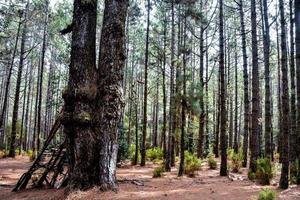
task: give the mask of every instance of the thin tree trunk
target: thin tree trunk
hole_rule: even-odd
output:
[[[147,20],[146,37],[146,41],[145,60],[144,79],[144,98],[143,117],[143,135],[141,149],[141,166],[144,166],[146,161],[146,146],[147,128],[147,112],[148,84],[148,70],[149,46],[149,35],[150,17],[150,10],[151,6],[150,4],[150,0],[147,0]]]
[[[223,18],[223,0],[219,0],[219,29],[219,38],[220,56],[219,60],[220,70],[220,76],[221,83],[220,81],[221,87],[220,101],[219,103],[221,104],[220,115],[221,128],[220,135],[221,155],[221,160],[220,175],[223,176],[227,176],[227,146],[226,125],[226,107],[225,84],[225,77],[224,56],[224,47]]]
[[[281,61],[282,83],[282,137],[282,163],[281,176],[279,185],[281,189],[287,189],[289,184],[289,125],[290,127],[289,122],[290,122],[289,117],[289,95],[288,78],[287,55],[286,35],[285,30],[286,29],[284,11],[284,4],[283,0],[279,0],[280,21],[281,27]]]
[[[1,113],[0,120],[0,132],[2,128],[4,133],[5,126],[5,123],[4,123],[8,108],[7,108],[9,104],[8,105],[10,86],[10,82],[14,65],[14,62],[18,46],[19,37],[21,24],[22,24],[22,15],[20,12],[19,20],[16,37],[14,48],[13,52],[9,69],[5,86],[4,100],[3,101]]]
[[[21,85],[22,73],[24,65],[24,58],[26,41],[27,27],[26,23],[27,17],[27,9],[26,9],[24,17],[24,24],[22,32],[22,37],[21,41],[20,54],[19,66],[18,70],[16,87],[14,104],[13,109],[12,126],[10,142],[9,154],[7,155],[10,157],[15,157],[15,153],[16,141],[15,141],[17,133],[18,112],[19,110],[20,90]]]
[[[264,63],[265,69],[264,73],[265,77],[265,139],[265,157],[271,158],[272,156],[272,145],[271,140],[272,124],[271,103],[271,99],[270,78],[270,68],[270,37],[269,29],[268,12],[268,5],[267,0],[263,0],[263,17],[264,21],[263,26],[263,33],[264,59]]]
[[[290,15],[290,72],[291,82],[290,80],[291,86],[291,97],[290,101],[291,113],[291,119],[290,126],[291,124],[290,143],[290,161],[295,161],[297,157],[297,142],[296,123],[296,98],[295,87],[296,89],[295,82],[295,58],[294,53],[295,55],[294,48],[294,28],[293,9],[293,1],[291,0],[289,1]]]
[[[297,142],[298,146],[296,151],[298,156],[297,157],[299,161],[300,159],[300,144],[299,146],[300,140],[300,0],[295,0],[294,4],[295,8],[294,7],[295,11],[295,35],[296,57],[296,80],[297,88],[296,86],[297,98],[297,127],[296,125],[297,133]],[[298,162],[298,174],[300,174],[300,162]],[[299,186],[300,182],[300,176],[298,176],[297,179],[297,183]]]
[[[243,4],[243,0],[240,0],[239,8],[240,18],[241,29],[242,41],[242,47],[243,61],[243,65],[244,93],[244,114],[243,143],[243,164],[242,162],[243,167],[247,167],[248,153],[248,144],[249,134],[248,136],[249,128],[250,115],[249,98],[248,77],[248,71],[247,54],[246,37],[245,26],[244,17]]]
[[[256,4],[255,0],[251,0],[251,27],[252,49],[252,118],[251,122],[252,124],[251,129],[252,129],[251,133],[250,142],[251,153],[250,160],[250,169],[252,172],[256,172],[256,160],[258,159],[259,155],[259,147],[260,127],[259,123],[260,111],[260,100],[259,79],[258,58],[258,46],[257,39],[256,8]]]

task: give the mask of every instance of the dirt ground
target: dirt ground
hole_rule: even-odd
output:
[[[178,178],[176,169],[174,168],[171,173],[164,173],[163,178],[152,178],[152,174],[155,164],[147,163],[146,167],[133,166],[126,164],[117,170],[117,175],[119,182],[119,189],[117,193],[113,192],[108,192],[102,193],[96,188],[83,192],[73,192],[67,196],[63,190],[49,189],[28,189],[24,191],[15,193],[11,191],[13,185],[17,182],[19,177],[27,170],[30,165],[30,160],[26,157],[19,157],[15,159],[0,159],[0,200],[7,200],[78,200],[82,199],[87,200],[113,200],[117,199],[122,200],[135,200],[139,199],[152,200],[152,199],[159,200],[184,200],[186,199],[191,200],[195,199],[199,200],[228,200],[232,199],[237,200],[252,200],[257,199],[258,192],[267,186],[261,186],[247,179],[247,173],[246,169],[242,169],[242,173],[238,174],[234,174],[230,173],[229,177],[219,177],[219,170],[209,170],[205,161],[203,164],[202,170],[197,173],[196,177],[190,178],[185,176]],[[291,186],[289,190],[281,191],[278,188],[278,175],[269,187],[277,191],[278,195],[278,199],[289,200],[293,200],[300,199],[300,186]]]

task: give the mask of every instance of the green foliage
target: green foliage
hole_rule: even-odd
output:
[[[185,151],[185,161],[184,165],[185,163],[184,173],[191,177],[194,177],[196,171],[201,169],[201,167],[202,161],[199,159],[194,155],[187,151]]]
[[[250,170],[248,172],[248,179],[252,181],[255,180],[255,173]]]
[[[255,179],[261,184],[266,185],[270,184],[270,181],[273,177],[273,165],[270,159],[266,158],[260,158],[256,161],[256,165],[257,169],[255,175]]]
[[[227,158],[228,160],[232,160],[232,159],[234,155],[235,154],[234,149],[230,148],[228,149],[227,150]]]
[[[151,161],[158,160],[162,160],[163,156],[163,152],[161,148],[157,147],[153,147],[155,148],[148,149],[146,152],[146,158],[150,160]]]
[[[162,176],[163,172],[165,172],[165,170],[163,166],[159,166],[159,167],[154,168],[153,174],[153,178],[157,178]]]
[[[238,173],[241,167],[242,167],[243,157],[242,151],[240,151],[237,153],[233,152],[232,154],[231,163],[231,169],[233,173]]]
[[[210,169],[217,169],[217,162],[214,158],[213,155],[210,155],[208,159],[208,164]]]
[[[258,196],[258,200],[274,200],[276,197],[277,196],[275,191],[267,188],[265,189],[264,189],[260,192]]]
[[[298,179],[299,179],[300,176],[299,171],[299,161],[297,158],[295,161],[291,162],[290,167],[290,180],[291,184],[296,184]]]
[[[33,154],[33,151],[32,150],[28,150],[26,153],[27,156],[31,158]]]
[[[136,146],[133,144],[131,144],[128,150],[128,156],[131,161],[132,165],[134,163],[135,155],[135,150]],[[139,149],[138,152],[138,157],[137,162],[139,163],[141,159],[141,155]]]

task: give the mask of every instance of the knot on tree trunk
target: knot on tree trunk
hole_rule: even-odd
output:
[[[79,102],[88,103],[95,102],[97,95],[97,86],[92,84],[89,84],[85,85],[76,90],[70,90],[69,87],[67,87],[63,90],[62,95],[63,99],[67,102]]]

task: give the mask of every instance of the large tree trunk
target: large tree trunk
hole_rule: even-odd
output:
[[[97,1],[85,1],[75,0],[74,6],[73,30],[71,56],[70,73],[68,88],[64,93],[65,104],[64,115],[65,132],[68,137],[70,158],[71,164],[69,187],[74,188],[85,189],[97,184],[103,190],[114,189],[116,186],[116,166],[119,126],[123,108],[122,89],[123,68],[125,63],[125,20],[127,12],[128,1],[106,0],[104,14],[102,30],[98,74],[95,62],[96,57],[95,52]]]
[[[68,88],[64,92],[63,97],[65,102],[64,111],[64,131],[67,137],[69,145],[69,152],[71,165],[69,187],[74,188],[85,189],[91,187],[100,183],[100,154],[100,144],[102,135],[94,129],[100,123],[97,119],[97,114],[99,110],[95,114],[96,106],[95,104],[97,92],[97,79],[95,46],[96,32],[96,0],[88,1],[74,0],[73,23],[73,29],[71,49],[71,62],[69,70],[69,77]]]
[[[259,155],[259,148],[260,126],[259,122],[260,112],[260,100],[259,79],[258,58],[258,51],[257,34],[256,13],[256,2],[255,0],[251,0],[251,27],[252,49],[252,121],[250,143],[251,152],[250,161],[250,169],[252,172],[256,172],[256,160],[258,159]]]
[[[279,0],[280,21],[281,27],[281,61],[282,83],[282,137],[282,163],[281,176],[279,186],[283,189],[287,189],[289,184],[289,130],[289,121],[290,123],[289,116],[289,95],[288,78],[287,55],[286,35],[285,30],[286,29],[284,11],[284,4],[283,0]]]
[[[220,56],[219,60],[221,87],[220,101],[219,103],[221,104],[220,115],[221,121],[220,119],[221,125],[220,135],[221,155],[221,160],[220,175],[223,176],[227,176],[227,146],[226,125],[226,99],[225,92],[226,88],[225,83],[225,77],[224,56],[224,47],[223,18],[223,0],[219,0],[219,13],[220,11],[219,18],[219,38]]]

